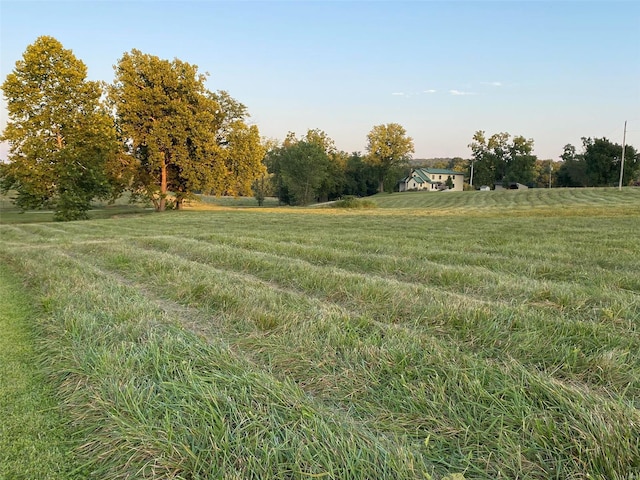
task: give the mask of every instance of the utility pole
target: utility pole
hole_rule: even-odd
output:
[[[619,186],[619,190],[622,190],[623,176],[624,162],[625,154],[626,132],[627,121],[625,119],[624,126],[623,137],[622,150],[622,154],[620,171]]]
[[[474,160],[472,157],[471,161],[471,165],[470,180],[470,186],[473,187],[473,183],[474,167]]]

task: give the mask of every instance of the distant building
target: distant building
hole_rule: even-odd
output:
[[[464,173],[446,169],[424,168],[413,168],[408,176],[399,181],[399,192],[410,191],[440,191],[444,190],[463,191],[464,179]],[[447,187],[448,178],[451,180],[451,188]]]

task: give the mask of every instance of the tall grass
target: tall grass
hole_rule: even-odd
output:
[[[639,199],[630,188],[620,194],[613,190],[561,191],[567,202],[554,207],[556,192],[529,197],[530,205],[512,202],[512,196],[529,192],[469,192],[493,197],[493,205],[466,205],[466,194],[420,194],[432,198],[449,198],[451,212],[425,213],[422,206],[384,208],[355,212],[324,209],[191,212],[79,223],[0,226],[4,246],[0,258],[26,280],[47,313],[40,321],[51,370],[74,424],[85,468],[98,478],[439,478],[459,472],[467,478],[578,478],[627,479],[640,470],[640,284]]]

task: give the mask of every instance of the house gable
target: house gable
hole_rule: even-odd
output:
[[[450,190],[463,191],[464,173],[446,169],[424,168],[413,168],[409,176],[399,181],[399,191],[415,190],[438,191],[443,190],[448,178],[451,178],[454,187]]]

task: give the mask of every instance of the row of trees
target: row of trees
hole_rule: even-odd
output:
[[[16,204],[25,209],[54,206],[58,220],[85,218],[93,198],[116,198],[126,190],[153,203],[158,212],[173,206],[178,209],[195,192],[244,196],[255,194],[259,201],[269,194],[276,194],[286,204],[303,204],[350,195],[364,196],[393,189],[405,174],[415,146],[403,127],[396,123],[374,126],[367,136],[366,154],[340,152],[326,133],[315,128],[299,138],[291,132],[282,143],[261,139],[257,126],[248,124],[247,108],[224,91],[211,92],[205,88],[206,75],[200,74],[196,66],[176,59],[169,61],[134,50],[123,55],[115,66],[115,81],[110,85],[86,80],[86,65],[52,37],[44,36],[28,47],[2,85],[10,119],[0,139],[10,144],[8,162],[0,164],[0,189],[17,191]],[[533,154],[533,140],[500,132],[489,137],[481,130],[473,135],[471,160],[456,158],[442,166],[467,173],[467,179],[476,185],[504,182],[566,186],[602,186],[616,183],[623,148],[604,139],[583,139],[584,152],[579,154],[571,144],[565,147],[561,162],[541,161]],[[624,184],[637,178],[640,162],[634,147],[626,147]]]
[[[334,142],[324,131],[317,129],[308,130],[303,137],[297,138],[294,132],[290,132],[282,145],[269,150],[265,161],[272,176],[273,193],[285,204],[308,204],[315,200],[331,200],[345,195],[364,196],[392,189],[408,162],[414,150],[412,139],[406,135],[405,129],[399,124],[391,123],[383,125],[374,126],[367,136],[367,153],[364,157],[358,152],[350,153],[337,150]]]
[[[235,195],[252,195],[251,184],[266,170],[263,163],[265,149],[256,126],[247,125],[247,108],[224,91],[210,92],[205,87],[205,76],[198,73],[197,67],[177,59],[169,61],[134,50],[124,54],[115,67],[115,80],[112,86],[86,80],[86,66],[54,38],[44,36],[28,47],[12,73],[8,75],[2,86],[8,107],[9,121],[1,139],[9,143],[8,163],[1,164],[0,179],[2,190],[17,190],[16,204],[25,209],[53,205],[58,219],[84,219],[93,198],[115,198],[126,190],[150,200],[158,211],[165,210],[172,201],[178,209],[196,191]]]
[[[625,146],[624,153],[624,168],[622,168],[622,146],[614,143],[605,138],[582,138],[583,146],[582,153],[578,153],[573,145],[567,143],[561,156],[562,163],[557,172],[557,181],[559,186],[572,187],[597,186],[610,186],[619,184],[621,169],[623,170],[622,184],[626,185],[639,180],[640,170],[640,156],[634,147],[630,145]]]
[[[533,183],[534,166],[537,159],[532,153],[533,149],[533,140],[518,136],[512,137],[507,133],[497,133],[487,139],[484,131],[477,131],[473,137],[473,141],[469,146],[472,151],[472,158],[474,169],[473,183],[491,185],[498,182],[516,182],[524,184]]]
[[[549,160],[539,160],[533,153],[533,140],[518,136],[512,137],[507,133],[497,133],[487,138],[484,131],[479,131],[474,134],[472,142],[469,146],[472,152],[473,179],[470,179],[474,185],[492,185],[499,182],[506,183],[515,182],[533,186],[544,186],[551,185],[563,187],[573,187],[590,186],[597,187],[618,185],[621,166],[622,146],[614,143],[605,138],[583,138],[583,153],[578,154],[572,144],[565,145],[560,163]],[[636,180],[640,171],[640,158],[634,147],[629,145],[625,149],[625,163],[623,184],[627,185]]]
[[[339,152],[330,138],[321,130],[310,130],[301,140],[290,134],[281,145],[261,139],[257,126],[247,124],[247,108],[224,91],[212,92],[205,88],[206,76],[199,73],[197,67],[177,59],[169,61],[134,50],[123,55],[115,66],[115,81],[110,85],[87,80],[86,66],[53,37],[43,36],[30,45],[2,86],[8,104],[9,122],[0,140],[9,142],[8,162],[0,165],[0,189],[17,191],[16,203],[24,209],[54,206],[57,219],[85,219],[93,198],[115,198],[128,189],[134,198],[145,197],[161,212],[172,205],[178,208],[195,192],[263,197],[266,192],[275,190],[283,202],[306,205],[316,198],[334,198],[345,194],[368,195],[384,189],[384,184],[413,153],[413,142],[399,124],[378,125],[369,133],[366,157]]]

